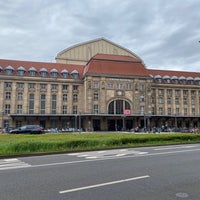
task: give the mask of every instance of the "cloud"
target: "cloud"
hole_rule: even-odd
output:
[[[25,60],[46,61],[53,61],[58,52],[72,45],[94,39],[104,37],[132,51],[142,58],[148,68],[186,70],[200,71],[199,63],[200,39],[200,11],[199,13],[200,3],[198,0],[178,0],[170,2],[161,0],[156,0],[152,1],[146,0],[123,0],[103,0],[99,1],[95,0],[78,0],[74,1],[66,0],[36,0],[32,1],[20,0],[16,1],[8,0],[0,2],[0,23],[1,27],[0,32],[0,50],[1,58]]]

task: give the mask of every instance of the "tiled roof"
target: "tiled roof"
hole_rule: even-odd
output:
[[[0,66],[3,70],[0,74],[3,74],[6,68],[6,67],[11,66],[14,70],[15,71],[13,75],[16,75],[17,71],[17,70],[19,67],[23,67],[26,70],[25,77],[27,73],[28,74],[29,69],[33,68],[34,67],[38,73],[39,73],[42,68],[47,70],[48,73],[51,73],[52,70],[55,69],[57,70],[59,74],[64,70],[66,70],[70,73],[69,74],[75,70],[79,73],[80,77],[81,78],[83,74],[84,66],[80,65],[66,64],[55,63],[41,62],[23,61],[15,60],[8,60],[0,59]]]
[[[154,77],[158,75],[160,75],[162,77],[166,76],[173,77],[173,76],[182,77],[182,76],[186,78],[189,77],[195,78],[198,77],[200,78],[200,73],[198,72],[194,72],[178,71],[163,70],[159,70],[149,69],[148,70],[149,75]]]
[[[108,75],[112,75],[138,76],[149,76],[148,72],[141,60],[128,56],[114,55],[98,54],[93,57],[90,60],[87,64],[84,71],[84,74],[96,74],[100,75],[101,74]]]

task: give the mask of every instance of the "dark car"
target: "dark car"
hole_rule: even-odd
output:
[[[44,133],[44,132],[43,128],[38,125],[27,125],[20,127],[16,129],[11,130],[10,133],[14,134],[18,134],[20,133],[24,134],[26,133],[35,134],[39,134]]]

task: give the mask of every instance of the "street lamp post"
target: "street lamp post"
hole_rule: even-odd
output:
[[[144,132],[146,132],[146,115],[144,111]]]
[[[77,114],[75,114],[75,132],[77,132]]]
[[[81,131],[81,112],[79,112],[79,134]]]

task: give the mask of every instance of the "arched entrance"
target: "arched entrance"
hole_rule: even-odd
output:
[[[130,110],[131,108],[130,103],[128,101],[120,99],[118,99],[110,102],[108,106],[108,114],[113,114],[113,117],[109,118],[107,122],[108,130],[111,131],[122,131],[124,129],[131,129],[132,127],[132,121],[127,119],[126,118],[124,115],[124,110]]]

